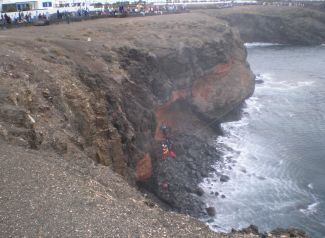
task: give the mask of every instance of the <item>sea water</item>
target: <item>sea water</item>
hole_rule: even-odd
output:
[[[216,148],[222,152],[224,163],[215,164],[216,172],[206,179],[201,185],[205,192],[204,199],[207,205],[216,207],[216,216],[212,219],[205,220],[211,228],[217,231],[228,231],[232,228],[238,229],[253,224],[257,225],[260,231],[267,231],[280,227],[284,228],[295,227],[303,229],[312,237],[325,237],[325,46],[309,47],[296,47],[281,45],[259,44],[246,45],[248,52],[248,61],[252,70],[264,84],[257,84],[254,95],[247,100],[242,110],[242,116],[240,120],[222,124],[223,136],[219,136],[216,140]],[[220,173],[230,176],[229,182],[220,182]]]

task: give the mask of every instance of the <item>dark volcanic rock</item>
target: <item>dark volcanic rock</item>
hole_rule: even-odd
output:
[[[279,7],[273,6],[253,6],[251,7],[246,7],[227,9],[219,11],[216,16],[229,22],[230,25],[238,28],[242,39],[246,42],[262,42],[286,44],[305,45],[317,45],[325,42],[325,12],[299,7],[287,7],[283,6]]]
[[[302,230],[294,228],[282,229],[284,228],[278,228],[270,232],[273,235],[277,237],[283,236],[292,237],[307,237],[306,233]]]
[[[229,179],[229,176],[225,175],[221,175],[220,180],[220,182],[225,182],[229,181],[230,177]]]
[[[198,196],[202,196],[204,193],[203,189],[199,187],[198,189],[197,187],[196,193]]]
[[[216,215],[216,209],[213,207],[208,207],[207,209],[206,207],[207,214],[212,217]]]

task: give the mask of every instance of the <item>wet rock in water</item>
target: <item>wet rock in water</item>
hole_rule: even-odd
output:
[[[207,208],[206,209],[206,210],[208,214],[208,215],[212,217],[216,215],[216,211],[214,207],[209,207]]]
[[[258,227],[254,225],[250,225],[249,227],[242,229],[242,231],[248,234],[259,234]]]
[[[197,188],[196,192],[195,192],[198,196],[202,196],[204,194],[204,190],[201,188]]]
[[[217,192],[213,193],[216,195],[214,196],[219,196],[219,193]]]
[[[264,81],[260,79],[256,79],[255,82],[257,84],[263,84],[264,82]]]
[[[243,168],[239,170],[242,171],[240,172],[247,173],[246,169],[244,168]]]
[[[291,228],[285,229],[281,228],[277,228],[277,229],[270,231],[271,235],[273,235],[277,237],[307,237],[306,233],[302,230],[295,228]]]
[[[229,176],[225,175],[221,175],[220,180],[220,182],[225,182],[229,181],[230,177],[229,179]]]
[[[207,223],[211,223],[214,222],[214,219],[210,218],[212,219],[207,220]]]
[[[220,226],[216,225],[212,225],[213,228],[222,228]]]
[[[256,177],[260,180],[266,180],[266,178],[262,176],[258,176]]]
[[[225,195],[221,195],[221,199],[222,197],[223,199],[227,197]]]

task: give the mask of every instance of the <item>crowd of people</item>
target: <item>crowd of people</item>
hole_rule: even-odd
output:
[[[34,16],[33,17],[32,12],[27,12],[19,11],[18,13],[12,16],[11,16],[6,13],[1,13],[1,17],[0,24],[2,25],[13,24],[17,24],[15,25],[26,23],[24,24],[32,23],[34,20],[39,19],[46,19],[50,16],[48,15],[47,17],[44,13],[40,13],[36,16]]]
[[[187,9],[183,6],[179,6],[171,5],[165,6],[143,5],[128,5],[126,6],[121,5],[117,6],[107,6],[100,8],[95,8],[91,11],[87,8],[80,8],[73,11],[57,9],[56,13],[52,13],[52,14],[47,11],[21,11],[14,13],[1,13],[1,18],[0,25],[17,25],[15,26],[33,23],[37,21],[46,21],[51,22],[70,21],[90,18],[95,17],[116,17],[156,15],[160,15],[166,13],[173,13],[183,11]]]
[[[31,23],[32,21],[32,17],[31,12],[25,13],[21,11],[17,13],[19,14],[14,16],[13,18],[6,14],[7,13],[1,14],[1,24],[8,24],[27,23]]]

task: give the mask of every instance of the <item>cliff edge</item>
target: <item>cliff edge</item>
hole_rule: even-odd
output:
[[[208,14],[227,21],[230,26],[234,26],[239,29],[241,37],[244,42],[263,42],[284,44],[297,45],[317,45],[325,43],[325,15],[324,8],[314,9],[290,6],[266,6],[261,5],[257,6],[247,6],[216,10],[209,10],[204,12]]]

